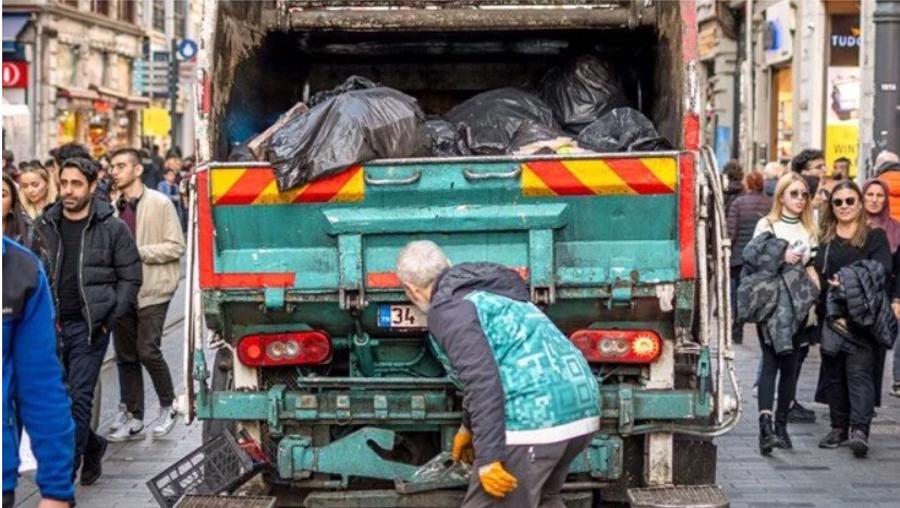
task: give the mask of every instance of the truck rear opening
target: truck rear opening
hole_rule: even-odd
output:
[[[582,2],[590,7],[543,7],[493,9],[466,7],[457,10],[473,18],[462,20],[450,31],[444,9],[416,16],[416,22],[408,25],[382,17],[390,13],[403,14],[404,10],[307,9],[313,2],[288,1],[282,11],[266,10],[266,2],[220,2],[214,44],[218,49],[210,63],[211,106],[208,139],[211,160],[226,161],[232,146],[268,128],[282,112],[318,91],[331,89],[352,75],[364,76],[417,98],[426,115],[439,115],[477,93],[507,86],[535,86],[547,70],[585,53],[599,54],[618,67],[630,102],[650,118],[664,138],[681,147],[685,70],[681,60],[682,33],[677,2],[660,2],[631,14],[617,2]],[[476,5],[484,2],[453,2],[454,5]]]

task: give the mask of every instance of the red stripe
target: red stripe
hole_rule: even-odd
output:
[[[345,185],[361,170],[361,166],[352,166],[342,172],[327,178],[312,183],[306,190],[298,195],[294,200],[295,203],[305,202],[306,203],[327,202],[337,196]]]
[[[536,161],[527,163],[527,166],[551,189],[557,194],[565,196],[593,195],[597,194],[591,188],[585,185],[567,169],[561,161]]]
[[[375,289],[392,289],[402,287],[400,281],[395,272],[371,272],[367,274],[367,287]],[[529,271],[527,267],[515,267],[511,269],[517,272],[524,280],[528,281]]]
[[[694,153],[682,153],[679,158],[679,209],[678,213],[679,229],[680,271],[682,279],[692,279],[696,277],[696,260],[695,255],[696,229],[694,213],[695,203],[694,192],[695,162]]]
[[[367,274],[367,287],[383,289],[396,288],[402,287],[400,281],[395,272],[372,272]]]
[[[216,205],[249,205],[253,203],[267,186],[272,183],[275,177],[272,168],[266,168],[262,169],[247,169],[240,178],[233,184],[229,190],[216,201]]]
[[[290,272],[274,273],[252,273],[248,272],[226,273],[215,273],[214,268],[214,227],[212,219],[212,207],[209,196],[209,171],[202,171],[197,175],[198,223],[198,235],[199,277],[201,289],[222,288],[251,288],[268,287],[289,288],[294,286],[295,274]]]
[[[618,159],[613,158],[603,160],[626,184],[639,194],[670,194],[674,191],[655,176],[639,159]]]

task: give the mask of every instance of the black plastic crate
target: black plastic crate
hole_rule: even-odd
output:
[[[161,508],[173,508],[182,497],[188,494],[213,495],[232,492],[252,477],[259,469],[259,465],[255,463],[249,454],[240,446],[232,433],[227,431],[194,450],[146,483]]]

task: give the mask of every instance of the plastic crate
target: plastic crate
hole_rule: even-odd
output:
[[[238,443],[234,436],[228,430],[191,452],[161,473],[146,483],[161,508],[173,508],[186,494],[212,495],[230,493],[252,477],[260,469],[250,456]]]

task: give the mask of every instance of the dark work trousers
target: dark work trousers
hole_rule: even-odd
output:
[[[776,354],[774,348],[766,343],[764,337],[764,331],[761,326],[757,326],[757,331],[759,338],[762,354],[762,365],[758,385],[758,408],[760,412],[773,410],[776,390],[776,377],[778,394],[777,409],[774,416],[777,423],[786,423],[789,409],[795,395],[797,378],[795,369],[798,364],[797,357],[799,353],[799,348],[795,348],[791,352]]]
[[[88,325],[83,321],[65,321],[61,323],[60,341],[62,348],[62,360],[67,388],[71,401],[73,417],[76,426],[74,466],[76,472],[81,462],[81,458],[86,451],[94,451],[101,443],[91,427],[93,399],[97,382],[104,357],[110,341],[109,333],[94,332],[94,337],[92,341],[88,338]]]
[[[144,420],[144,394],[142,366],[147,370],[156,391],[161,407],[171,407],[175,397],[170,371],[161,351],[161,340],[164,322],[169,302],[165,302],[130,311],[117,322],[114,344],[120,383],[120,395],[129,412],[137,419]]]
[[[2,503],[2,508],[13,508],[15,504],[15,491],[7,491],[3,492]]]
[[[743,343],[743,323],[738,324],[737,317],[737,289],[739,285],[742,266],[730,267],[730,285],[731,307],[732,318],[733,322],[732,327],[732,337],[734,343]]]
[[[503,464],[504,468],[518,480],[518,487],[500,500],[483,491],[477,471],[473,471],[462,508],[565,508],[560,492],[568,472],[569,467],[574,458],[590,444],[593,435],[585,435],[561,442],[539,445],[507,445],[507,459]]]
[[[876,350],[868,341],[860,341],[861,343],[853,353],[841,352],[836,355],[823,354],[819,391],[829,406],[831,423],[832,427],[847,430],[851,428],[863,430],[867,435],[874,413],[876,395],[875,390]]]

